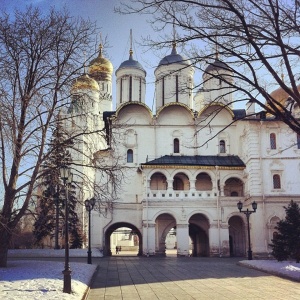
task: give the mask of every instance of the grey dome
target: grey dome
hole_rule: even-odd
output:
[[[186,65],[191,65],[191,64],[190,60],[189,60],[183,56],[177,53],[176,46],[173,46],[173,48],[171,54],[166,56],[160,61],[158,66],[165,65],[169,65],[175,63]]]
[[[211,65],[210,63],[206,69],[205,69],[204,73],[211,73],[213,71],[222,69],[227,70],[229,70],[229,67],[224,63],[218,59],[216,58],[214,62]]]
[[[126,68],[130,68],[142,70],[145,74],[146,75],[146,72],[142,66],[139,62],[133,59],[132,52],[130,52],[130,54],[129,59],[121,63],[121,64],[117,70],[116,69],[116,73],[121,69]]]

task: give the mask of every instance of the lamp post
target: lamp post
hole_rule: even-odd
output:
[[[68,224],[69,220],[68,217],[69,217],[68,196],[68,186],[72,181],[73,174],[70,172],[70,168],[66,165],[62,165],[60,169],[60,174],[61,178],[63,181],[65,189],[65,268],[63,271],[64,279],[63,292],[66,293],[71,293],[71,270],[69,264],[69,228]]]
[[[92,254],[91,247],[91,212],[95,204],[96,200],[94,197],[89,200],[85,200],[85,206],[87,211],[88,211],[89,216],[88,233],[89,231],[88,238],[88,252],[87,250],[88,255],[87,262],[88,264],[92,264],[92,259],[91,252]]]
[[[256,212],[257,207],[257,203],[254,201],[252,204],[253,211],[252,211],[247,208],[247,210],[242,211],[243,205],[243,204],[240,200],[237,204],[237,206],[240,212],[245,214],[247,218],[248,236],[248,260],[252,260],[251,239],[250,241],[250,231],[249,218],[251,214]]]

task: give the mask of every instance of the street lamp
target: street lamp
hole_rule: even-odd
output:
[[[87,212],[88,210],[89,216],[89,221],[88,230],[89,234],[88,241],[88,257],[87,262],[88,264],[92,264],[92,259],[91,252],[92,254],[91,247],[91,212],[95,204],[96,200],[94,197],[89,200],[85,200],[85,205]]]
[[[73,178],[73,174],[71,173],[70,168],[66,165],[64,165],[60,167],[60,174],[61,178],[63,181],[65,189],[65,269],[63,270],[64,280],[63,292],[66,293],[71,293],[71,270],[69,264],[69,228],[68,224],[69,220],[68,219],[69,215],[68,198],[68,185],[72,182]]]
[[[247,218],[248,236],[248,260],[252,260],[251,239],[250,241],[250,231],[249,218],[251,214],[256,212],[257,207],[257,203],[254,201],[252,204],[253,211],[250,211],[247,207],[247,210],[242,211],[243,205],[243,204],[240,200],[237,204],[237,206],[240,212],[245,214]]]

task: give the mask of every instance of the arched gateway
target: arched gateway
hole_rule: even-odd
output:
[[[104,255],[112,256],[111,241],[111,239],[110,239],[113,232],[120,228],[125,228],[123,227],[129,228],[133,231],[132,232],[138,236],[139,243],[138,248],[138,254],[136,255],[142,255],[142,235],[138,229],[133,225],[129,223],[125,222],[120,222],[113,224],[106,229],[105,234],[105,240]]]

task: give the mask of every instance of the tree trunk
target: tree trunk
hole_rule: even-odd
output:
[[[9,244],[11,239],[11,235],[8,230],[4,223],[0,224],[0,268],[5,267],[7,267],[7,259]]]

